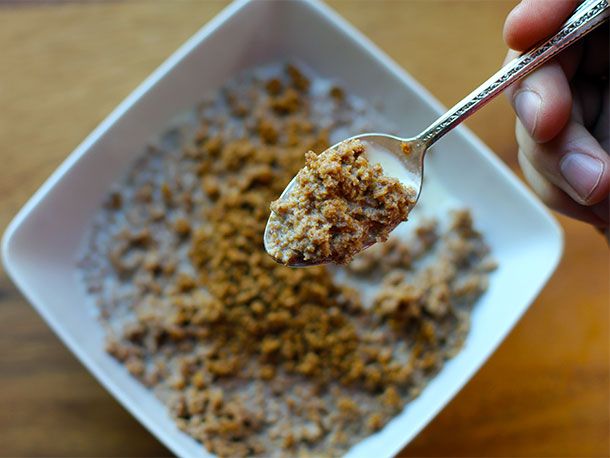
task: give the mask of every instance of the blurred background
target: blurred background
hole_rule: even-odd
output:
[[[610,456],[609,326],[610,322],[608,247],[602,237],[586,225],[558,216],[565,231],[566,251],[557,272],[511,335],[470,383],[432,423],[401,453],[405,456]],[[58,1],[0,0],[0,227],[2,231],[21,206],[76,145],[154,69],[185,40],[229,2],[204,0]],[[17,291],[0,266],[0,456],[164,456],[170,453],[122,408],[69,353]],[[501,34],[504,19],[516,0],[448,0],[424,1],[333,0],[328,3],[368,36],[449,107],[501,66],[506,50]],[[501,96],[466,124],[518,174],[513,117],[507,101]]]

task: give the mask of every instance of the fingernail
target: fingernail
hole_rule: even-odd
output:
[[[541,99],[538,94],[530,90],[520,90],[514,98],[514,106],[518,116],[524,126],[531,135],[535,132],[539,112],[541,105]]]
[[[600,182],[604,167],[603,163],[598,159],[589,155],[580,153],[569,153],[562,158],[560,165],[560,170],[562,175],[582,200],[584,204]]]

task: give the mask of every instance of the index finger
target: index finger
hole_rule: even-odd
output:
[[[512,49],[519,51],[525,51],[529,49],[538,42],[556,32],[561,25],[574,10],[580,1],[577,0],[522,0],[508,15],[504,25],[504,38],[508,46]]]

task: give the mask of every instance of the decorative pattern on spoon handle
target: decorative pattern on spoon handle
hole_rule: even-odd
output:
[[[546,41],[533,49],[512,60],[425,130],[418,138],[428,148],[449,131],[483,106],[509,86],[543,64],[577,40],[590,32],[605,21],[610,14],[608,0],[587,0],[578,7],[558,32]]]

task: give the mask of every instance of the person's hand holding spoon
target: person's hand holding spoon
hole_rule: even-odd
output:
[[[610,145],[609,44],[608,23],[508,89],[506,93],[517,114],[516,136],[519,147],[518,159],[525,177],[533,189],[548,206],[555,210],[593,225],[608,234],[610,179]],[[511,59],[558,28],[579,2],[575,0],[523,0],[507,17],[504,29],[505,40],[510,49],[506,60]]]
[[[551,59],[575,41],[601,25],[610,15],[608,0],[587,0],[578,7],[554,35],[534,48],[510,61],[501,69],[417,136],[410,138],[401,138],[384,134],[366,134],[353,137],[366,146],[364,154],[386,154],[399,160],[409,181],[409,188],[402,190],[406,197],[403,201],[406,208],[403,220],[416,202],[421,190],[425,153],[436,141],[504,90]],[[291,245],[293,238],[289,237],[293,225],[302,223],[305,207],[312,203],[293,194],[303,189],[301,176],[306,172],[302,170],[290,183],[280,197],[279,203],[293,201],[299,203],[291,207],[299,212],[297,218],[289,218],[272,211],[264,236],[265,250],[279,262],[292,266],[311,266],[339,260],[343,262],[349,259],[333,248],[333,239],[339,240],[341,231],[350,230],[327,222],[315,228],[317,232],[326,231],[327,237],[316,237],[325,242],[324,250],[316,250],[315,244],[304,253],[300,245]],[[375,221],[367,226],[366,212],[361,212],[357,215],[362,221],[358,221],[359,235],[352,240],[359,251],[378,241],[385,240],[389,232],[401,222],[395,218],[381,219],[385,224]],[[353,141],[348,139],[320,154],[331,158],[344,142]],[[339,248],[343,250],[345,245],[341,244]],[[383,198],[378,203],[383,206]]]

